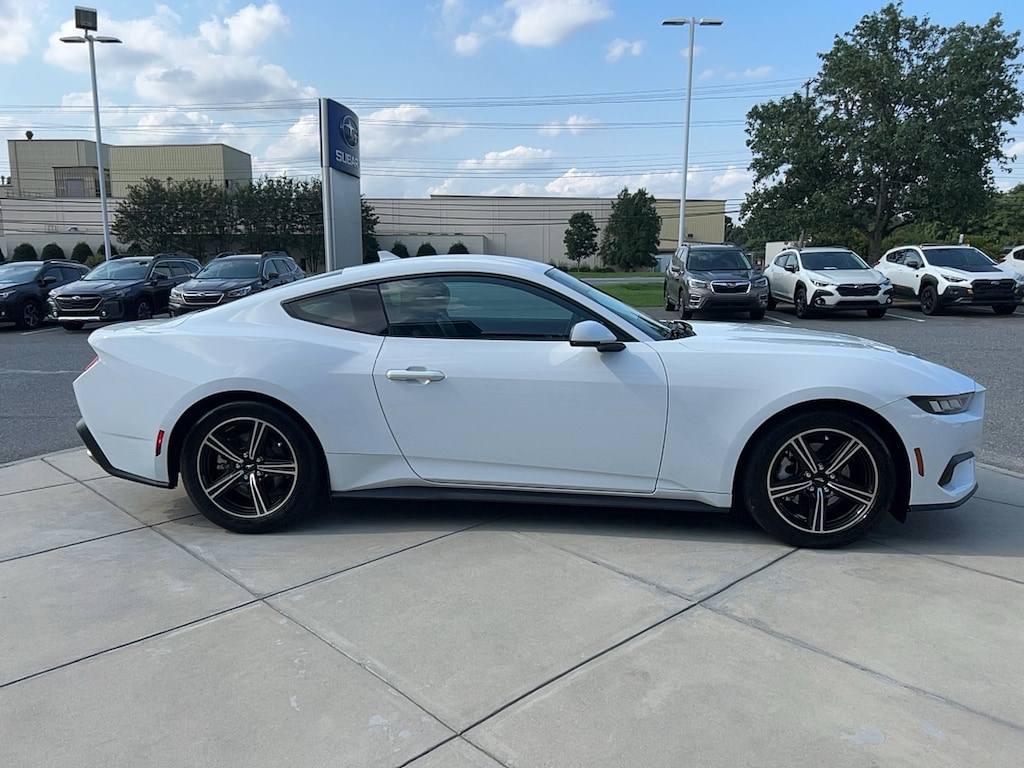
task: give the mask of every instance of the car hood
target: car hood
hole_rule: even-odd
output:
[[[758,324],[714,323],[705,321],[692,323],[697,335],[669,343],[663,356],[669,369],[679,368],[679,375],[685,379],[695,368],[691,353],[698,352],[719,358],[713,369],[741,377],[766,376],[766,382],[784,379],[811,388],[821,385],[836,389],[836,382],[845,382],[842,393],[836,390],[835,396],[845,395],[857,400],[856,391],[873,392],[884,402],[903,398],[909,394],[949,394],[984,390],[970,378],[946,367],[880,342],[844,334]]]
[[[969,278],[977,277],[981,275],[995,279],[1007,277],[1005,270],[995,265],[990,266],[982,265],[967,265],[960,267],[948,267],[936,266],[933,268],[956,275],[960,275]]]
[[[22,286],[29,284],[24,281],[0,281],[0,290],[10,289]]]
[[[181,284],[179,290],[186,291],[225,291],[232,290],[244,287],[248,285],[257,285],[259,281],[257,279],[249,278],[237,279],[239,278],[223,279],[209,278],[211,279],[192,279]]]
[[[104,293],[131,287],[140,284],[144,280],[78,280],[52,290],[50,295],[59,295]]]
[[[849,284],[882,283],[885,278],[878,272],[872,269],[853,269],[849,270],[808,270],[806,274],[809,278],[837,284]]]
[[[709,281],[716,280],[752,280],[760,275],[756,270],[750,270],[736,269],[734,270],[691,270],[687,272],[688,276],[695,278]]]

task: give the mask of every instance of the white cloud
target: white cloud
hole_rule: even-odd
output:
[[[600,124],[600,120],[581,115],[572,115],[567,120],[562,123],[556,122],[549,123],[540,128],[538,132],[542,135],[549,136],[555,136],[567,130],[571,135],[577,135],[581,133],[588,127]]]
[[[484,44],[484,36],[478,32],[470,32],[465,34],[459,35],[455,38],[454,45],[456,53],[467,56],[476,54]]]
[[[662,175],[652,174],[619,175],[613,176],[596,174],[572,168],[556,179],[545,185],[545,189],[548,194],[560,196],[603,197],[615,197],[624,187],[633,190],[643,188],[656,197],[668,194],[668,187]],[[678,198],[678,183],[674,197]]]
[[[1024,140],[1016,142],[1003,152],[1004,156],[1008,158],[1021,157],[1024,153]]]
[[[508,34],[512,41],[522,46],[549,47],[555,46],[585,27],[610,18],[614,15],[605,0],[506,0],[505,7],[514,13],[515,19]]]
[[[710,79],[714,77],[715,73],[713,69],[706,69],[701,72],[698,76],[698,80],[706,80]]]
[[[207,41],[213,49],[218,51],[226,49],[235,52],[245,52],[256,50],[271,38],[279,36],[288,29],[289,21],[276,3],[270,2],[261,7],[250,4],[233,15],[222,20],[216,19],[201,24],[199,30],[201,37]]]
[[[16,63],[28,53],[31,45],[34,28],[32,15],[27,10],[28,3],[15,2],[17,0],[0,0],[0,47],[0,63]]]
[[[440,122],[426,107],[404,104],[397,107],[378,110],[360,119],[360,133],[361,153],[363,161],[375,155],[382,156],[397,153],[408,155],[410,147],[436,142],[462,133],[463,125],[449,121]]]
[[[754,174],[744,167],[731,166],[724,172],[712,177],[706,196],[712,199],[742,200],[753,187]]]
[[[754,78],[764,78],[770,76],[773,71],[773,67],[766,65],[758,67],[746,69],[743,73],[743,77]]]
[[[463,160],[459,162],[457,167],[462,170],[477,171],[492,169],[514,169],[535,168],[540,161],[546,161],[556,156],[551,150],[546,150],[519,145],[511,149],[486,153],[483,158]]]
[[[606,54],[606,60],[610,62],[615,62],[624,55],[628,54],[635,57],[641,55],[644,47],[644,41],[629,41],[622,38],[618,38],[609,43]]]

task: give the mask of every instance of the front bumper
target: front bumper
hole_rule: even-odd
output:
[[[1016,305],[1024,303],[1024,288],[1017,286],[997,286],[986,283],[982,285],[970,284],[948,284],[943,292],[939,294],[939,302],[942,306],[965,305],[996,306],[1001,305]]]
[[[816,287],[808,302],[809,306],[818,309],[829,309],[833,310],[885,308],[892,305],[892,288],[876,291],[866,295],[865,291],[852,286],[830,286],[828,287]]]
[[[766,288],[744,293],[719,293],[703,289],[691,289],[687,295],[686,308],[693,310],[709,310],[718,309],[747,310],[766,309],[768,301],[768,290]]]
[[[129,307],[125,300],[120,298],[101,299],[73,306],[62,306],[51,298],[49,302],[50,317],[59,322],[110,322],[129,318]]]

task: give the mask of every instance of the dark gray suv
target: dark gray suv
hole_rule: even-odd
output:
[[[752,319],[760,319],[764,317],[769,298],[768,281],[760,272],[753,268],[748,258],[738,246],[727,244],[688,243],[677,249],[666,270],[664,284],[665,306],[667,310],[679,310],[683,319],[690,319],[695,311],[712,310],[746,311]]]

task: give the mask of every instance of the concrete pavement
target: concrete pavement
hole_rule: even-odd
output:
[[[223,532],[197,514],[182,492],[155,489],[108,477],[78,449],[0,467],[0,765],[7,767],[316,766],[459,768],[606,766],[1020,766],[1024,748],[1024,477],[983,467],[978,495],[960,509],[913,515],[905,526],[888,519],[864,542],[840,551],[795,550],[773,541],[744,519],[645,512],[481,505],[362,503],[338,507],[280,534],[250,537]]]

